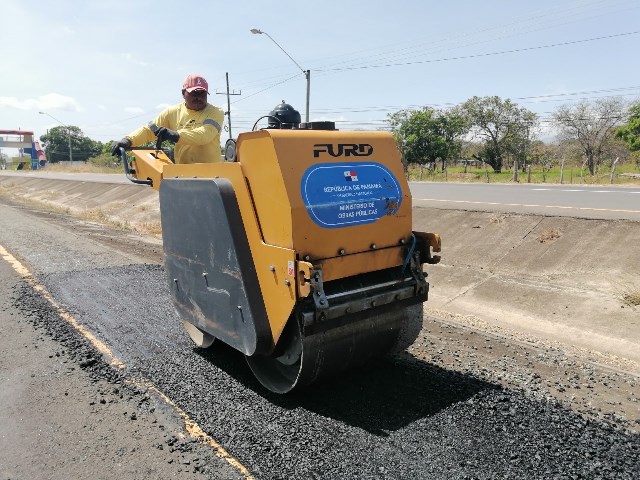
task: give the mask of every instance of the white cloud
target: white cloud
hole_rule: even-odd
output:
[[[129,62],[139,66],[146,67],[150,66],[147,62],[138,59],[133,55],[129,53],[124,53],[126,54],[121,54],[121,57],[125,60]]]
[[[55,93],[51,93],[32,99],[19,99],[15,97],[0,97],[0,108],[6,107],[10,108],[14,108],[22,110],[59,110],[80,112],[85,111],[74,98]]]
[[[127,107],[123,110],[128,113],[134,115],[140,115],[145,113],[145,110],[139,107]]]

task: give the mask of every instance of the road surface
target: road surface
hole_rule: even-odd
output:
[[[64,478],[70,468],[74,478],[96,478],[97,457],[104,462],[110,451],[121,452],[108,471],[101,471],[102,478],[162,478],[189,473],[194,478],[380,478],[539,478],[543,477],[638,478],[639,438],[609,405],[610,420],[589,409],[590,402],[627,402],[637,388],[637,377],[566,354],[552,344],[503,335],[472,323],[459,324],[455,318],[425,317],[423,332],[408,352],[385,360],[369,368],[323,382],[297,394],[283,397],[264,391],[252,376],[240,354],[219,344],[207,351],[193,348],[171,306],[157,243],[58,214],[4,203],[0,208],[0,244],[4,250],[0,284],[13,286],[11,298],[5,297],[5,311],[11,310],[20,329],[36,328],[34,338],[21,340],[28,350],[39,345],[38,337],[51,338],[49,362],[72,366],[61,373],[73,376],[80,370],[112,384],[95,393],[88,390],[74,401],[92,403],[98,411],[115,400],[130,421],[130,435],[92,437],[78,434],[110,420],[108,415],[78,422],[73,409],[64,409],[65,390],[52,384],[48,396],[20,396],[17,391],[0,406],[0,474],[7,478]],[[141,428],[161,416],[150,408],[149,391],[164,408],[185,413],[191,422],[183,433],[186,440]],[[46,439],[37,444],[38,458],[47,458],[46,469],[24,451],[29,445],[11,419],[50,404],[59,405],[47,418],[37,417],[24,432],[46,431]],[[12,357],[3,356],[1,390],[7,393],[11,381],[29,382],[34,377],[17,375]],[[122,398],[113,391],[129,384],[140,390]],[[34,278],[32,283],[16,282],[16,275],[25,275],[24,268]],[[8,346],[15,342],[10,329],[0,337]],[[197,432],[205,433],[204,445],[193,446],[188,438],[201,439]],[[156,452],[157,457],[136,465],[136,451],[141,459]],[[121,459],[128,460],[125,477],[118,465]],[[565,402],[557,400],[569,389]],[[221,453],[229,456],[217,462]]]
[[[565,185],[459,183],[425,182],[410,182],[414,205],[440,208],[543,215],[601,219],[623,219],[640,221],[640,187]],[[122,175],[43,172],[26,172],[0,171],[0,176],[52,179],[120,184],[132,184]]]
[[[640,187],[555,185],[458,183],[410,182],[414,205],[451,209],[472,210],[555,216],[565,216],[577,218],[608,219],[623,219],[640,221]]]

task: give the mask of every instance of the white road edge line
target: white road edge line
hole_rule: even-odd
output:
[[[413,198],[413,202],[420,201],[442,202],[467,204],[488,205],[518,207],[554,208],[558,209],[577,210],[600,211],[609,212],[632,213],[640,213],[640,210],[613,209],[586,207],[559,206],[553,205],[527,204],[492,202],[471,201],[424,198]]]

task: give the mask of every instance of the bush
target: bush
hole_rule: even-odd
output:
[[[107,153],[103,153],[97,156],[88,158],[86,162],[97,167],[119,169],[121,164],[120,158],[115,157],[112,155]]]

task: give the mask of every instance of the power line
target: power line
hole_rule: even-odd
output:
[[[297,74],[284,80],[272,85],[252,94],[248,95],[241,99],[232,102],[232,104],[235,104],[246,99],[259,94],[265,91],[270,89],[287,82],[295,78],[300,76],[302,73],[297,73]]]
[[[602,10],[607,14],[619,11],[626,4],[630,5],[627,9],[637,9],[640,5],[634,0],[596,0],[592,1],[577,1],[567,4],[563,4],[547,9],[533,11],[526,15],[515,17],[510,22],[487,27],[470,32],[466,30],[462,32],[458,31],[453,32],[443,39],[441,35],[436,41],[417,43],[412,39],[409,46],[398,49],[393,49],[393,44],[386,47],[387,51],[376,53],[363,60],[363,53],[370,51],[377,52],[378,48],[360,50],[342,56],[344,60],[324,65],[312,66],[312,70],[325,72],[342,70],[327,68],[332,66],[347,63],[351,66],[356,66],[365,62],[371,63],[371,59],[376,58],[393,56],[399,58],[417,54],[415,52],[430,46],[444,50],[448,50],[516,36],[552,27],[556,27],[599,16],[598,10]],[[253,87],[259,88],[263,85],[270,84],[283,76],[278,75],[238,85],[240,89],[249,90]],[[479,42],[460,44],[460,39],[473,38],[496,30],[499,35]],[[240,72],[233,72],[237,75],[251,73],[251,71]],[[334,61],[338,55],[332,54],[330,58]],[[527,24],[534,27],[542,26],[535,29],[527,28]],[[274,66],[264,70],[272,70],[279,67]],[[547,19],[553,20],[550,24],[545,24]],[[399,42],[394,45],[402,45],[408,42]],[[503,32],[514,32],[504,36]],[[305,63],[312,64],[308,59]],[[558,24],[558,20],[565,21]]]
[[[381,68],[405,66],[449,61],[470,59],[502,55],[512,53],[518,53],[559,47],[579,44],[622,37],[639,34],[640,31],[628,32],[584,39],[522,48],[491,52],[436,59],[420,60],[408,62],[398,62],[378,64],[360,65],[354,65],[338,68],[313,68],[314,72],[318,72],[319,76],[333,74],[338,72],[358,70],[374,68]],[[272,84],[258,91],[248,95],[237,101],[242,101],[287,82],[300,75],[298,72],[297,74]]]
[[[538,19],[551,16],[555,19],[562,18],[560,14],[562,10],[558,11],[557,6],[547,10],[542,10],[540,15],[536,15],[536,12],[532,12],[528,15],[514,18],[512,22],[493,25],[474,30],[464,29],[462,32],[458,30],[451,32],[447,35],[438,35],[437,40],[432,42],[417,43],[413,40],[409,41],[409,46],[396,50],[390,50],[388,54],[410,50],[421,51],[426,47],[434,46],[442,44],[445,46],[453,39],[455,44],[461,39],[471,38],[495,31],[503,32],[512,27],[518,27],[517,34],[529,33],[523,30],[522,24],[527,24],[534,20],[536,26],[539,22]],[[570,14],[570,18],[575,19],[577,14],[572,6],[565,12]],[[604,2],[608,4],[612,2],[606,0],[600,0],[594,3],[596,4]],[[357,52],[357,58],[362,59],[362,52]],[[387,55],[387,53],[372,55],[375,57],[383,55]],[[339,63],[352,62],[348,59]],[[489,41],[495,39],[490,37]],[[563,11],[566,8],[562,7]]]
[[[321,72],[334,72],[375,68],[381,68],[440,62],[467,59],[478,58],[530,51],[545,49],[578,44],[620,37],[634,35],[640,33],[640,31],[622,33],[585,39],[552,44],[500,51],[445,58],[407,62],[390,63],[382,64],[377,64],[329,69],[314,69],[314,71]]]
[[[426,54],[424,48],[431,48],[431,53],[435,53],[512,37],[532,32],[565,25],[571,23],[575,23],[578,19],[577,10],[600,5],[606,9],[606,13],[611,13],[614,6],[610,0],[599,0],[590,4],[580,3],[579,7],[569,6],[555,7],[530,14],[526,16],[516,17],[514,22],[496,25],[474,31],[454,32],[444,37],[440,36],[434,42],[418,43],[412,41],[410,46],[399,49],[375,54],[363,59],[362,50],[339,62],[323,66],[313,66],[314,70],[326,69],[332,65],[338,65],[347,63],[352,66],[372,62],[374,58],[387,58],[392,55],[399,58]],[[473,39],[479,35],[496,31],[500,35],[479,41]],[[549,24],[543,23],[547,17],[551,17],[553,21]],[[565,19],[563,14],[568,15],[569,20],[561,23],[557,22]],[[634,3],[631,8],[638,8],[638,4]],[[357,59],[353,60],[353,55],[357,55]],[[595,11],[591,16],[585,18],[590,18],[595,15]],[[531,27],[527,28],[530,23]]]
[[[553,94],[534,95],[518,97],[510,97],[509,99],[515,101],[528,100],[521,103],[531,103],[562,102],[570,100],[585,100],[616,97],[623,96],[633,96],[640,95],[640,85],[636,86],[618,87],[603,89],[586,90]],[[351,107],[347,106],[339,109],[315,109],[315,113],[321,115],[332,114],[353,113],[383,112],[416,109],[420,109],[424,107],[444,108],[455,106],[462,102],[443,102],[438,104],[433,103],[402,105],[369,106],[355,107]],[[624,92],[626,91],[638,91],[635,93],[617,93],[613,95],[605,95],[574,98],[566,98],[569,97],[575,97],[579,95],[585,95],[601,93]],[[244,115],[258,114],[261,112],[253,111],[245,111]]]

